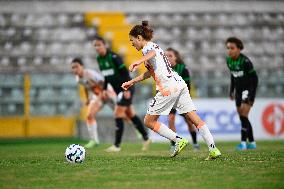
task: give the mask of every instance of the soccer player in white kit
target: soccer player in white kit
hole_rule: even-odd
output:
[[[213,138],[207,126],[196,113],[196,109],[192,101],[186,84],[182,78],[177,73],[173,71],[167,58],[163,51],[159,46],[151,41],[153,34],[153,30],[148,25],[148,21],[142,21],[142,25],[137,25],[132,28],[129,34],[130,40],[133,46],[139,51],[142,49],[143,57],[129,66],[129,71],[135,71],[143,62],[148,71],[133,79],[122,84],[122,88],[126,90],[136,83],[151,77],[152,76],[156,83],[157,94],[149,105],[144,121],[145,125],[162,136],[176,143],[175,148],[170,157],[174,157],[180,153],[188,144],[187,140],[179,136],[165,125],[158,121],[159,115],[168,115],[172,108],[175,108],[179,114],[185,114],[186,119],[190,119],[198,129],[202,137],[208,146],[209,150],[209,155],[206,160],[214,159],[222,155],[215,145]]]
[[[100,73],[94,70],[85,68],[83,63],[81,59],[76,58],[71,61],[71,66],[73,74],[76,75],[76,80],[79,84],[83,85],[85,90],[85,94],[87,99],[86,105],[88,106],[87,115],[87,119],[86,121],[89,135],[91,140],[84,146],[87,148],[91,148],[99,144],[99,139],[98,135],[97,126],[96,115],[106,102],[113,110],[116,97],[114,90],[109,85],[107,90],[106,97],[103,93],[104,77]],[[89,97],[89,93],[93,94]]]

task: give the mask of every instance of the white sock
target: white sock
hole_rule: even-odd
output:
[[[157,124],[159,124],[159,128],[155,128],[152,130],[164,137],[172,141],[176,142],[177,140],[177,134],[170,129],[165,125],[162,123],[158,122]],[[179,136],[178,138],[180,138]]]
[[[97,128],[97,124],[88,125],[87,123],[88,130],[91,140],[95,141],[98,145],[99,141],[99,140]]]
[[[246,142],[245,141],[241,141],[241,144],[245,146],[246,146]]]
[[[215,144],[213,138],[213,137],[206,124],[204,124],[200,129],[199,127],[199,131],[203,139],[206,143],[208,145],[209,151],[213,150],[215,148]]]

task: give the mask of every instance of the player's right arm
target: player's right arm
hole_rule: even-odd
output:
[[[133,72],[134,71],[138,68],[139,65],[148,60],[156,56],[156,54],[155,50],[150,50],[148,53],[143,56],[142,57],[142,58],[133,63],[129,66],[129,71]]]
[[[148,71],[144,73],[131,80],[124,83],[123,83],[121,87],[125,90],[126,90],[130,87],[139,82],[149,78],[151,77],[150,71]]]

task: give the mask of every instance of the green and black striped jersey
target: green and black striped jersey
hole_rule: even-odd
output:
[[[240,54],[240,56],[235,60],[234,61],[231,57],[227,57],[226,60],[227,61],[227,65],[230,71],[234,78],[240,78],[250,74],[256,74],[255,69],[254,71],[253,65],[249,59],[249,58],[242,54]]]
[[[117,94],[122,91],[121,85],[125,82],[130,80],[131,79],[128,71],[121,57],[117,54],[113,52],[108,50],[106,55],[104,56],[97,56],[97,60],[99,65],[99,68],[102,74],[105,78],[105,83],[104,88],[106,89],[107,84],[110,83],[114,89]]]
[[[251,79],[253,78],[257,78],[257,75],[252,63],[248,57],[243,54],[239,54],[241,55],[235,60],[230,57],[226,57],[226,62],[231,74],[231,87],[230,92],[231,92],[236,88],[237,90],[240,89],[244,88],[252,84]]]

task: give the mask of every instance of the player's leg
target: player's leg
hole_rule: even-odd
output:
[[[108,152],[118,152],[122,149],[120,147],[123,133],[124,129],[124,124],[123,120],[126,116],[126,111],[128,104],[125,103],[125,99],[131,97],[131,92],[128,91],[128,92],[121,91],[117,96],[116,104],[114,110],[115,124],[116,128],[115,135],[115,140],[114,145],[113,145],[105,150]]]
[[[236,147],[237,150],[245,150],[247,149],[246,145],[247,137],[247,125],[245,123],[245,116],[244,118],[241,114],[242,110],[241,106],[242,102],[242,92],[238,91],[236,91],[235,98],[235,102],[237,111],[240,119],[241,125],[241,140],[240,145],[239,143]]]
[[[115,139],[114,146],[120,149],[120,146],[121,142],[124,129],[124,124],[123,119],[125,115],[125,112],[127,107],[125,106],[116,105],[114,109],[115,124],[116,128],[115,135]]]
[[[159,115],[154,115],[146,114],[146,115],[144,119],[144,124],[150,129],[162,136],[170,140],[170,141],[174,141],[176,144],[174,152],[171,155],[171,157],[174,157],[179,154],[184,147],[188,144],[188,141],[179,136],[165,125],[162,123],[157,121],[159,117]]]
[[[132,101],[134,92],[134,89],[133,88],[129,90],[128,93],[123,92],[125,93],[124,94],[119,104],[127,107],[125,113],[127,117],[131,119],[132,122],[135,126],[138,131],[142,136],[145,142],[146,141],[149,139],[148,134],[144,127],[142,122],[138,116],[137,116],[135,111],[132,105]]]
[[[212,135],[204,121],[196,114],[196,109],[192,101],[187,87],[185,87],[181,92],[176,105],[177,112],[180,114],[184,114],[187,120],[190,120],[198,129],[203,139],[206,143],[209,149],[209,156],[207,159],[217,158],[221,155],[220,151],[216,148],[214,140]]]
[[[240,117],[242,125],[244,125],[246,127],[247,133],[247,137],[249,141],[249,143],[247,145],[245,144],[248,150],[249,149],[254,149],[256,148],[256,144],[254,140],[253,131],[251,124],[248,118],[249,113],[251,108],[251,105],[248,103],[242,103],[240,107]]]
[[[162,136],[176,143],[174,152],[171,155],[171,157],[175,157],[177,155],[187,146],[188,142],[187,140],[179,136],[165,125],[162,123],[157,121],[160,115],[168,115],[171,109],[172,109],[176,102],[176,100],[179,94],[179,91],[167,96],[163,96],[159,91],[156,95],[150,104],[148,108],[147,113],[144,119],[144,122],[145,126]]]
[[[249,114],[250,111],[252,106],[253,106],[256,94],[256,91],[258,83],[258,79],[256,78],[251,85],[249,89],[248,98],[248,99],[244,105],[243,107],[243,111],[242,114],[248,119],[246,120],[248,127],[247,125],[248,131],[247,131],[249,143],[247,145],[247,149],[256,149],[256,143],[254,139],[253,133],[253,129],[251,124],[248,118]]]
[[[199,150],[200,147],[198,143],[197,142],[197,137],[196,128],[194,124],[188,119],[186,119],[185,115],[180,115],[183,116],[185,121],[187,124],[189,132],[191,136],[194,150]]]
[[[247,149],[246,144],[248,133],[247,135],[248,130],[246,122],[247,117],[246,119],[246,117],[242,115],[242,111],[243,111],[241,106],[241,102],[240,105],[238,103],[237,107],[237,111],[240,119],[241,125],[241,140],[240,145],[239,143],[236,147],[237,150],[245,150]]]
[[[251,149],[255,149],[256,147],[255,141],[254,140],[252,127],[250,122],[248,118],[249,113],[254,101],[256,87],[252,87],[254,88],[250,90],[248,89],[246,89],[237,93],[236,94],[236,101],[237,111],[239,115],[241,124],[241,143],[237,145],[236,149],[239,150],[246,150],[248,146]],[[249,140],[249,144],[247,146],[247,139]]]
[[[99,144],[99,140],[97,126],[96,114],[98,113],[102,106],[102,103],[100,99],[98,98],[94,98],[96,99],[91,100],[90,104],[88,105],[87,116],[87,126],[90,138],[91,139],[88,144],[85,145],[86,148],[91,148]]]
[[[170,112],[169,116],[168,117],[169,128],[173,131],[176,132],[175,121],[175,116],[176,110],[174,109],[173,108]],[[175,142],[173,141],[171,141],[171,151],[173,151],[175,146]]]
[[[149,148],[150,143],[151,145],[151,140],[149,138],[148,133],[141,120],[137,115],[132,105],[128,105],[126,111],[126,116],[131,119],[132,122],[135,126],[137,130],[141,135],[144,141],[143,143],[142,150],[143,151],[147,151]]]
[[[123,119],[125,116],[125,112],[127,107],[125,106],[115,105],[114,113],[115,121],[115,128],[116,126],[115,135],[115,140],[114,145],[113,145],[105,150],[108,152],[119,152],[121,149],[120,144],[121,146],[122,137],[124,129],[124,124]]]
[[[207,159],[206,160],[214,159],[222,155],[216,146],[212,135],[209,129],[206,124],[196,113],[196,111],[190,111],[192,112],[188,112],[185,114],[186,118],[187,119],[191,120],[194,125],[196,125],[197,128],[203,139],[207,145],[209,149],[209,155]]]

